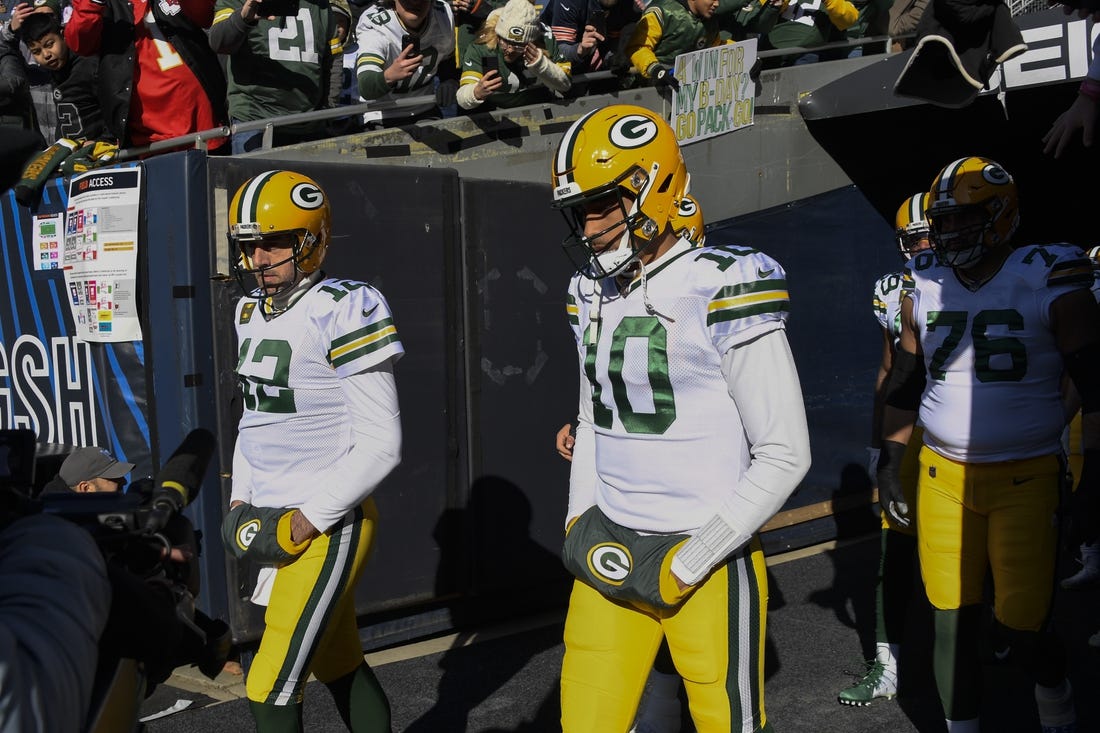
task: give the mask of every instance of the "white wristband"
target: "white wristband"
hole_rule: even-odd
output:
[[[716,515],[705,524],[677,552],[671,563],[671,570],[680,581],[687,585],[696,585],[714,568],[733,552],[751,539],[751,534],[745,535],[732,526],[719,515]]]

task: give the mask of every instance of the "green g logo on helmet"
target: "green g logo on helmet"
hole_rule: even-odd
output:
[[[647,144],[657,136],[658,130],[657,124],[651,118],[639,115],[626,115],[612,125],[609,132],[609,140],[617,147],[627,149],[639,148]]]

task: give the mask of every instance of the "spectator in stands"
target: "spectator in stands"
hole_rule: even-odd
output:
[[[328,101],[328,107],[335,107],[341,105],[340,96],[344,85],[343,76],[343,56],[347,48],[353,41],[353,32],[355,24],[355,18],[347,0],[331,0],[334,23],[334,35],[330,42],[330,52],[332,59]]]
[[[677,55],[725,43],[720,36],[719,22],[715,15],[719,0],[686,0],[682,3],[677,0],[652,0],[642,15],[626,45],[625,52],[636,70],[658,88],[678,88],[678,83],[673,75],[673,66]]]
[[[457,42],[456,55],[456,61],[461,62],[465,55],[466,49],[471,45],[491,12],[503,6],[506,0],[452,0],[451,4],[454,15]]]
[[[30,97],[26,66],[17,46],[0,40],[0,125],[7,127],[14,127],[30,130],[35,130],[32,97]]]
[[[216,55],[210,48],[204,29],[210,26],[214,13],[214,0],[73,0],[73,12],[65,28],[65,39],[73,53],[99,57],[98,91],[108,132],[124,147],[136,147],[221,126],[226,122],[225,103],[227,85]],[[208,149],[219,149],[225,141],[222,137],[208,141]]]
[[[889,21],[889,13],[893,0],[852,0],[858,12],[858,16],[855,22],[845,30],[844,35],[848,40],[852,40],[886,35]],[[849,58],[885,52],[883,45],[877,42],[873,44],[858,45],[840,51]]]
[[[355,62],[358,55],[356,28],[362,9],[358,4],[344,0],[333,0],[333,8],[337,25],[337,38],[340,42],[340,49],[333,48],[333,64],[329,97],[329,106],[333,108],[361,102],[358,93],[355,75]],[[356,132],[360,129],[363,115],[359,113],[348,117],[331,119],[326,122],[329,138]],[[348,23],[345,33],[341,31],[341,25]]]
[[[38,65],[26,45],[16,38],[16,33],[25,19],[34,13],[55,13],[63,25],[71,10],[67,3],[63,4],[61,0],[33,0],[26,2],[20,2],[14,7],[8,22],[0,26],[0,45],[6,44],[19,53],[24,61],[29,93],[33,108],[33,117],[44,142],[52,139],[58,123],[53,95],[53,83],[48,71]]]
[[[572,71],[577,74],[607,69],[621,48],[624,30],[628,32],[640,19],[645,3],[640,0],[577,0],[571,3],[560,0],[548,0],[544,6],[540,21],[549,26],[564,58],[572,64]]]
[[[368,112],[364,117],[365,122],[404,122],[441,116],[439,108],[453,104],[458,74],[454,54],[456,48],[454,18],[449,3],[438,0],[383,0],[362,14],[356,29],[359,52],[356,62],[356,74],[359,95],[363,101],[393,101],[420,96],[426,97],[423,103],[391,109]],[[434,98],[427,97],[436,85],[437,75],[440,81]]]
[[[719,26],[722,32],[728,35],[733,42],[744,40],[750,36],[759,37],[767,34],[778,20],[780,7],[777,3],[732,0],[720,0],[715,14],[719,21]]]
[[[915,43],[915,33],[919,22],[929,4],[929,0],[894,0],[889,9],[889,18],[888,33],[892,40],[892,50],[898,52],[913,47]]]
[[[569,63],[563,60],[553,36],[538,20],[538,13],[529,0],[510,0],[504,7],[492,13],[463,58],[463,70],[456,100],[463,109],[472,110],[488,102],[488,107],[511,107],[545,101],[550,91],[559,95],[570,89]]]
[[[227,55],[228,111],[232,123],[256,121],[325,108],[329,100],[333,61],[332,42],[336,35],[334,14],[328,0],[300,0],[292,4],[267,0],[216,0],[214,20],[209,33],[209,46],[219,54]],[[286,145],[325,136],[326,128],[322,120],[275,127],[273,134],[273,145]],[[233,132],[230,145],[234,154],[254,151],[262,145],[264,129]]]
[[[50,73],[52,84],[52,98],[55,104],[57,124],[52,139],[64,138],[76,141],[93,141],[104,135],[105,129],[102,111],[96,89],[98,59],[94,57],[82,57],[71,53],[65,41],[59,19],[53,12],[29,14],[19,28],[16,36],[27,46],[36,62]]]
[[[1087,148],[1092,146],[1095,136],[1097,122],[1100,117],[1100,37],[1096,38],[1093,47],[1093,56],[1086,75],[1079,87],[1078,94],[1070,106],[1055,121],[1042,140],[1044,144],[1044,153],[1053,154],[1055,158],[1059,158],[1080,130],[1083,145]],[[1064,8],[1067,15],[1075,12],[1083,19],[1090,14],[1088,10],[1078,9],[1074,3],[1064,3]],[[1092,13],[1094,23],[1100,21],[1100,9]]]
[[[765,35],[765,48],[781,49],[788,48],[805,48],[819,46],[832,42],[844,40],[846,31],[858,21],[860,14],[859,9],[849,0],[823,0],[819,3],[802,3],[797,0],[763,0],[780,6],[779,17],[773,28]],[[797,56],[785,57],[781,60],[780,65],[811,63],[822,60],[822,53],[806,53]]]

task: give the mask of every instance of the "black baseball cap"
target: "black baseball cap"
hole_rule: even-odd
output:
[[[135,464],[117,461],[107,450],[97,447],[87,447],[78,449],[68,456],[62,464],[58,474],[67,486],[72,487],[83,481],[88,481],[95,478],[120,479],[124,477],[134,469]]]

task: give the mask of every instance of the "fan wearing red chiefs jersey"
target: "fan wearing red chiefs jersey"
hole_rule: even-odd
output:
[[[65,39],[73,53],[99,57],[98,91],[107,128],[123,147],[140,147],[159,141],[221,126],[225,123],[226,82],[215,53],[211,50],[204,29],[210,27],[214,13],[214,0],[73,0],[73,12],[65,28]],[[222,137],[208,142],[209,149],[219,148],[226,140]]]

